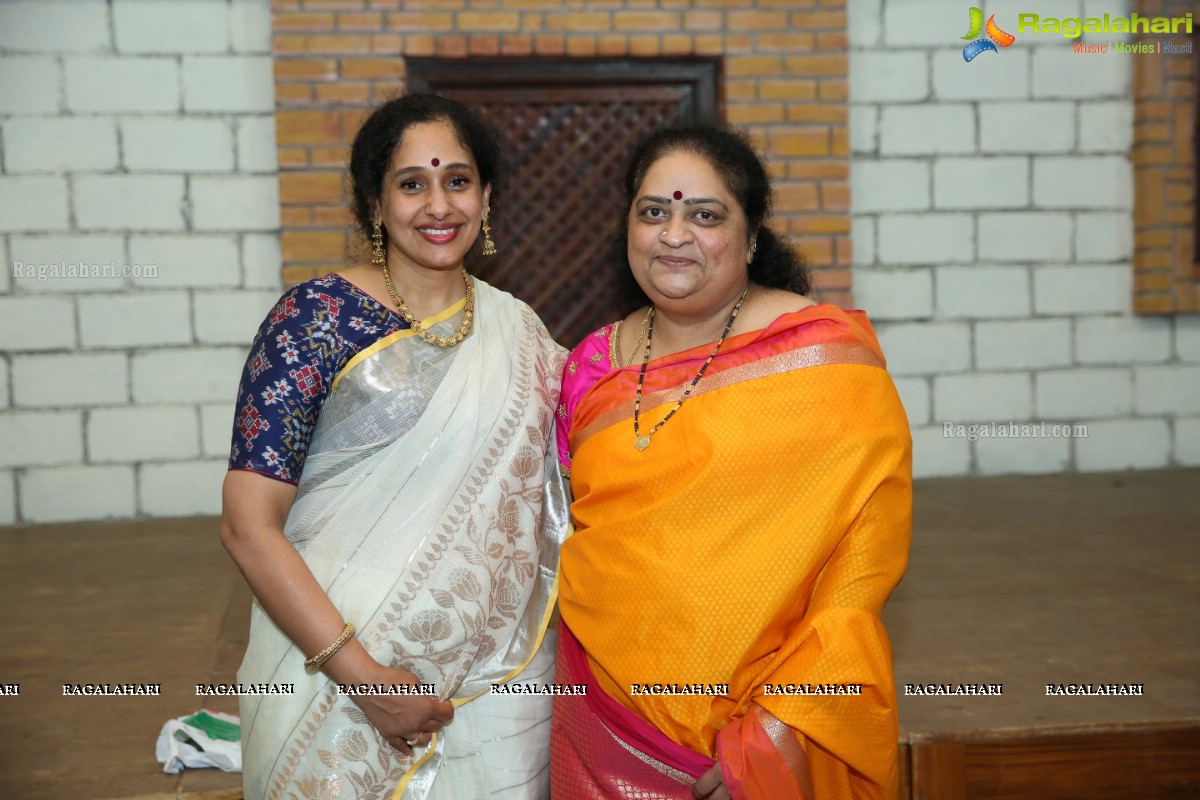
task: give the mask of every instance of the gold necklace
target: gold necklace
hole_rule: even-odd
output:
[[[721,336],[712,352],[681,396],[672,410],[644,436],[640,435],[639,425],[640,409],[644,380],[649,360],[654,327],[654,307],[649,310],[647,338],[636,391],[633,424],[635,436],[635,448],[642,452],[651,444],[651,438],[667,421],[673,417],[693,391],[722,346],[732,327],[749,289],[748,285],[733,308]]]
[[[465,283],[465,303],[463,311],[463,320],[457,332],[450,337],[440,337],[429,333],[414,317],[395,287],[385,262],[381,267],[387,290],[402,317],[417,336],[430,343],[443,348],[454,346],[463,341],[470,331],[472,326],[474,306],[473,282],[464,267],[462,273]]]
[[[610,340],[610,362],[614,368],[618,368],[631,365],[637,350],[645,339],[647,331],[647,324],[650,314],[649,308],[641,321],[639,336],[630,351],[629,359],[625,359],[624,354],[620,352],[619,340],[623,326],[623,320],[619,320],[614,324]]]

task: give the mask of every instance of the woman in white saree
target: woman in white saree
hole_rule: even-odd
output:
[[[546,629],[557,591],[558,550],[568,527],[564,489],[556,461],[553,414],[564,355],[527,305],[468,276],[462,264],[482,228],[484,254],[493,251],[487,220],[500,160],[495,137],[467,108],[443,98],[414,94],[379,106],[357,136],[351,158],[355,215],[374,245],[373,262],[299,285],[284,295],[258,331],[239,390],[230,473],[225,481],[222,539],[256,595],[249,646],[237,679],[242,684],[292,685],[295,693],[241,697],[245,798],[263,798],[512,798],[547,797],[550,696],[492,692],[493,685],[552,682],[554,633]]]

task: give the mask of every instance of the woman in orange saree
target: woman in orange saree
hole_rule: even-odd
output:
[[[905,569],[911,533],[911,442],[905,416],[866,315],[806,299],[807,281],[793,252],[765,226],[770,185],[760,161],[741,135],[708,127],[660,131],[639,149],[628,172],[627,253],[643,307],[586,338],[569,357],[558,414],[561,460],[572,486],[574,532],[562,549],[559,603],[562,618],[556,681],[589,686],[587,696],[557,697],[552,726],[551,791],[554,798],[646,798],[779,799],[895,798],[897,791],[897,718],[890,646],[879,615]]]

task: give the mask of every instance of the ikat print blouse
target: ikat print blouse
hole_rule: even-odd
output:
[[[351,358],[377,340],[408,327],[404,320],[338,275],[331,275],[302,283],[285,293],[263,321],[251,347],[238,390],[229,468],[252,471],[293,484],[298,483],[319,414],[332,382]]]

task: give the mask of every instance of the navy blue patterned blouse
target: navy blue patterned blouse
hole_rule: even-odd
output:
[[[293,484],[298,482],[319,414],[333,380],[356,354],[383,337],[408,327],[404,320],[338,275],[331,275],[301,283],[283,295],[262,323],[252,345],[239,385],[229,468],[252,471]]]

